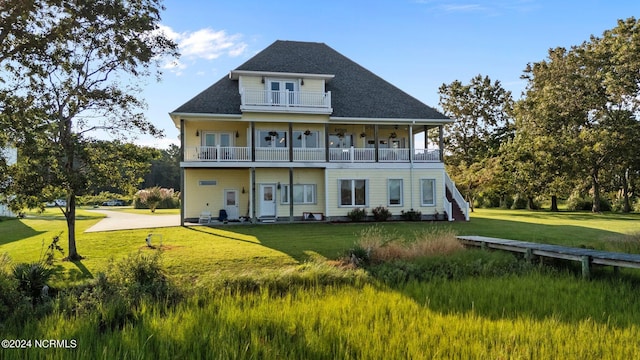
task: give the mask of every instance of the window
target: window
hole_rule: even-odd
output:
[[[199,183],[200,186],[213,186],[217,185],[217,181],[215,180],[200,180]]]
[[[316,131],[311,131],[308,130],[304,131],[293,131],[293,137],[292,139],[294,148],[318,148],[319,138],[319,133]]]
[[[388,179],[388,206],[403,206],[403,179]]]
[[[293,196],[294,204],[316,204],[316,185],[312,184],[293,184]],[[285,185],[282,185],[281,200],[281,204],[289,204],[289,184]]]
[[[435,205],[435,179],[421,179],[421,206],[431,206]]]
[[[287,103],[292,104],[296,104],[295,97],[295,92],[297,88],[297,81],[291,80],[282,80],[273,79],[269,80],[270,98],[270,102],[275,105],[283,105]]]
[[[203,132],[202,139],[202,146],[209,147],[214,147],[218,145],[222,147],[228,147],[232,146],[232,137],[231,133],[207,132]]]
[[[338,133],[340,134],[330,134],[329,137],[329,147],[332,148],[348,148],[354,144],[353,141],[353,136],[350,134]]]
[[[367,206],[367,180],[357,179],[351,180],[339,180],[340,194],[340,206]]]
[[[258,133],[258,137],[259,143],[258,147],[265,148],[272,148],[276,147],[279,148],[283,148],[287,147],[287,135],[288,135],[287,131],[277,131],[260,130]]]

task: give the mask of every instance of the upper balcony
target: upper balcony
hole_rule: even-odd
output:
[[[300,113],[323,114],[331,114],[333,110],[331,106],[331,92],[293,91],[287,89],[283,90],[260,90],[243,88],[241,91],[241,105],[240,110],[245,111],[272,112],[289,112]]]
[[[345,162],[349,163],[378,162],[406,163],[411,162],[421,163],[428,162],[441,162],[440,150],[436,149],[410,149],[406,148],[394,149],[378,149],[376,154],[376,148],[358,148],[354,147],[346,148],[293,148],[291,152],[286,148],[255,148],[253,155],[250,147],[199,146],[185,149],[185,161],[228,162],[249,162],[253,161],[260,162],[327,162],[327,149],[328,151],[328,162]]]

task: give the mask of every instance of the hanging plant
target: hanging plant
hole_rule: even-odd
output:
[[[392,132],[390,135],[390,138],[397,138],[397,136],[396,132]]]
[[[363,131],[360,135],[361,138],[363,138],[367,136],[368,135],[364,132]]]
[[[274,137],[278,137],[278,132],[276,131],[271,131],[270,130],[269,135]]]
[[[310,130],[306,130],[304,133],[305,136],[309,136],[311,133],[311,131]]]

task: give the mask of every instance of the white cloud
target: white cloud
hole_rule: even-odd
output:
[[[162,32],[165,36],[178,44],[179,50],[183,59],[193,62],[201,59],[208,60],[213,60],[223,56],[235,57],[243,55],[246,52],[248,45],[241,40],[242,34],[234,34],[230,35],[224,30],[216,31],[210,28],[206,28],[191,32],[185,32],[179,33],[175,31],[170,27],[165,25],[160,25],[158,31]],[[185,62],[176,61],[165,64],[163,68],[179,74],[188,67]]]

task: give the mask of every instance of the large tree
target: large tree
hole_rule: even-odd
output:
[[[532,120],[521,124],[527,127],[518,129],[540,139],[544,137],[555,140],[551,144],[565,152],[564,157],[557,151],[556,162],[560,162],[564,171],[578,181],[582,178],[589,179],[593,201],[592,211],[600,212],[600,201],[602,178],[625,162],[632,164],[634,160],[627,155],[637,140],[628,135],[635,127],[633,121],[629,122],[629,114],[637,111],[640,98],[640,24],[633,18],[618,22],[617,27],[604,33],[602,37],[592,37],[589,41],[569,49],[559,48],[550,50],[548,58],[540,62],[529,65],[525,71],[525,76],[529,81],[526,93],[526,116]]]
[[[69,258],[73,260],[81,258],[77,250],[75,238],[76,196],[84,191],[91,182],[102,181],[97,175],[110,166],[115,171],[113,159],[93,156],[105,145],[92,139],[98,131],[125,138],[134,133],[162,134],[143,116],[144,101],[138,97],[141,79],[153,74],[160,75],[155,65],[162,56],[177,56],[177,46],[159,31],[160,12],[164,9],[160,0],[102,0],[86,1],[66,0],[2,1],[0,57],[3,67],[0,103],[5,132],[12,132],[11,139],[20,150],[20,166],[16,168],[5,192],[32,206],[44,200],[47,195],[62,190],[66,194],[67,204],[64,210],[68,228]]]
[[[454,122],[445,128],[445,145],[447,154],[447,169],[457,184],[464,184],[463,192],[472,206],[476,195],[494,184],[502,183],[496,179],[497,173],[494,158],[499,156],[500,145],[511,136],[512,128],[511,114],[513,106],[513,100],[510,92],[504,89],[499,81],[492,81],[488,76],[476,75],[467,85],[457,80],[449,84],[443,84],[439,89],[440,99],[439,103],[446,115],[454,119]]]
[[[167,149],[160,149],[160,156],[153,160],[151,164],[150,172],[145,176],[143,188],[149,188],[157,186],[171,189],[180,190],[180,147],[172,143]]]

